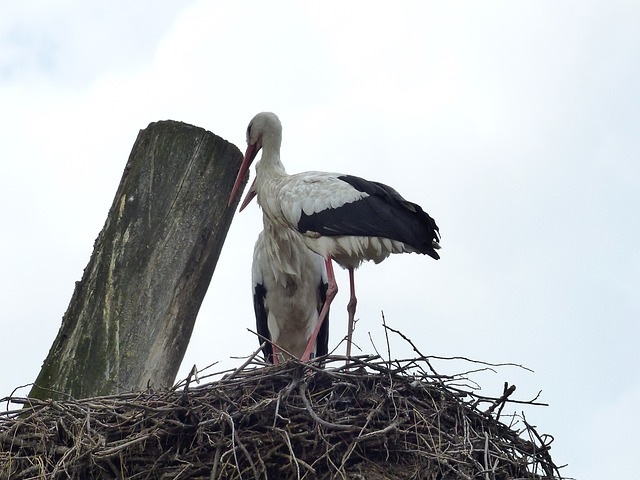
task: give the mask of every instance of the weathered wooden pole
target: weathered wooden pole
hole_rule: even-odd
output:
[[[228,199],[242,156],[238,148],[204,129],[173,121],[164,121],[151,124],[138,135],[104,226],[95,243],[93,253],[81,280],[76,287],[59,331],[29,396],[36,398],[63,398],[68,395],[79,398],[170,386],[174,380],[190,339],[197,313],[209,284],[237,204],[227,208]]]

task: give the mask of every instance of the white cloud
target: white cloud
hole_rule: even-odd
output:
[[[356,277],[359,296],[357,342],[369,352],[369,330],[379,347],[384,344],[379,313],[419,344],[424,353],[467,356],[495,362],[512,361],[532,367],[537,373],[502,372],[481,381],[489,394],[505,380],[515,382],[523,398],[542,389],[550,408],[534,410],[526,416],[555,437],[555,461],[571,463],[565,475],[596,479],[594,441],[580,431],[584,416],[597,411],[598,425],[611,436],[630,434],[623,422],[602,423],[607,416],[623,417],[637,387],[637,280],[640,267],[640,225],[633,207],[638,204],[638,62],[637,6],[629,2],[590,2],[551,8],[538,3],[403,4],[403,8],[370,2],[324,2],[320,4],[202,1],[176,8],[174,2],[129,4],[122,2],[98,8],[69,0],[63,3],[23,2],[0,18],[0,215],[6,227],[0,237],[0,325],[11,341],[5,346],[5,358],[20,359],[19,367],[6,368],[0,380],[0,395],[35,378],[106,215],[137,132],[151,121],[170,118],[200,125],[244,148],[245,125],[258,110],[274,110],[284,123],[283,160],[290,172],[316,169],[352,173],[393,185],[406,197],[423,205],[437,220],[443,233],[442,261],[412,255],[396,256],[381,264],[362,266]],[[245,329],[254,326],[249,283],[251,253],[261,222],[256,206],[235,218],[181,370],[253,351],[256,341]],[[338,270],[339,293],[332,314],[332,342],[345,335],[347,276]],[[607,452],[624,472],[625,445]],[[394,340],[394,355],[411,356],[409,346]]]

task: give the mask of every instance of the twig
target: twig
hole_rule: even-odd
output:
[[[314,420],[321,425],[331,429],[340,430],[353,430],[355,426],[349,425],[344,425],[332,423],[325,420],[318,416],[316,412],[313,409],[306,395],[306,383],[301,381],[299,388],[299,394],[302,399],[307,411]]]
[[[224,378],[219,381],[218,383],[227,382],[233,378],[246,368],[251,362],[261,351],[264,345],[264,342],[258,349],[253,352],[241,366],[237,368],[230,374]]]
[[[514,393],[517,387],[514,385],[509,386],[507,382],[505,382],[504,385],[503,395],[499,398],[487,409],[485,413],[490,414],[499,406],[500,407],[496,416],[496,419],[499,419],[502,410],[508,399],[510,395]]]
[[[275,347],[280,351],[288,355],[292,359],[300,360],[289,351],[284,349],[275,343],[270,339],[248,328],[247,330],[258,337],[264,342],[261,345],[260,349],[263,349],[266,343],[272,344],[272,348]],[[274,352],[276,350],[271,350]],[[275,352],[273,355],[275,356]]]

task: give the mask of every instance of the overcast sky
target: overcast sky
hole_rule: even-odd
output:
[[[381,310],[388,324],[408,335],[424,353],[527,365],[534,373],[512,368],[475,376],[485,395],[500,395],[502,382],[516,383],[518,399],[529,399],[542,390],[540,399],[551,406],[525,409],[528,421],[556,438],[550,453],[566,475],[583,479],[626,478],[637,469],[640,389],[639,366],[640,274],[640,4],[632,1],[528,2],[334,2],[261,2],[167,1],[54,2],[18,1],[0,15],[0,212],[3,224],[0,240],[0,326],[4,367],[0,376],[0,397],[36,378],[101,229],[138,131],[155,120],[176,119],[206,128],[244,149],[246,125],[255,113],[268,109],[280,115],[284,128],[282,159],[289,172],[320,170],[344,172],[387,183],[432,214],[442,232],[442,261],[416,255],[396,255],[379,265],[366,264],[355,274],[359,296],[356,341],[367,354],[373,351],[368,332],[380,348],[384,343]],[[179,375],[184,377],[193,364],[203,367],[219,359],[227,366],[256,349],[250,288],[252,246],[262,225],[256,204],[235,217]],[[336,270],[341,289],[332,308],[332,344],[336,344],[346,332],[347,274]],[[392,355],[407,358],[414,354],[401,339],[392,338]],[[440,361],[435,368],[450,373],[459,366]]]

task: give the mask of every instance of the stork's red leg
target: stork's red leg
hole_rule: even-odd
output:
[[[272,344],[272,352],[273,364],[276,365],[279,363],[278,355],[279,355],[277,346],[274,344]]]
[[[349,268],[350,290],[350,298],[349,302],[347,306],[348,316],[347,350],[346,353],[347,358],[351,357],[352,336],[355,324],[355,315],[357,300],[355,293],[354,270],[353,268]]]
[[[337,293],[338,289],[335,279],[331,257],[328,257],[325,262],[328,280],[328,286],[326,294],[326,299],[319,315],[318,321],[309,341],[301,360],[305,362],[309,360],[315,345],[321,327],[327,315],[331,303]]]

